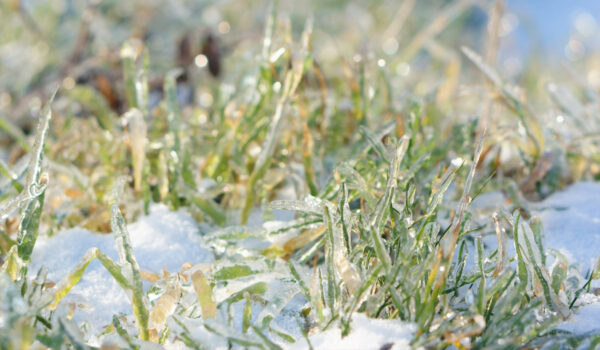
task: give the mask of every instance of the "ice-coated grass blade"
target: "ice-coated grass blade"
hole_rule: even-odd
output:
[[[21,265],[18,259],[17,246],[13,245],[9,250],[5,257],[5,259],[0,270],[1,271],[9,276],[12,281],[16,280]]]
[[[483,246],[482,242],[481,237],[476,237],[477,257],[477,265],[479,269],[481,276],[479,280],[480,281],[479,286],[477,293],[477,303],[476,307],[479,314],[484,314],[485,310],[484,311],[485,306],[486,294],[486,274],[483,261],[484,260],[483,253]]]
[[[330,309],[331,316],[336,315],[335,308],[336,310],[336,301],[340,293],[339,284],[338,286],[335,270],[335,265],[334,254],[336,247],[331,220],[327,220],[326,241],[325,249],[326,259],[325,259],[327,275],[327,303]],[[323,209],[326,217],[329,217],[329,211],[326,205],[323,205]],[[336,249],[343,249],[341,246]]]
[[[304,74],[307,64],[307,57],[311,54],[306,47],[301,58],[296,60],[292,60],[292,67],[286,72],[282,88],[282,92],[277,104],[272,118],[269,123],[267,134],[263,142],[261,151],[257,159],[246,187],[246,196],[241,216],[241,223],[245,224],[247,221],[254,203],[254,199],[257,183],[263,177],[272,161],[272,157],[279,140],[279,135],[281,130],[286,109],[291,99],[295,94]],[[269,54],[271,43],[270,35],[272,35],[272,29],[267,29],[263,54]],[[304,32],[308,32],[312,30],[308,24]],[[267,25],[269,28],[272,24]]]
[[[389,164],[391,162],[391,158],[386,148],[383,144],[380,137],[371,130],[363,126],[359,128],[360,133],[365,137],[371,146],[376,152],[385,162]]]
[[[39,121],[35,137],[35,141],[31,151],[25,188],[8,206],[12,203],[18,204],[23,201],[28,201],[22,215],[17,237],[18,255],[23,262],[28,263],[32,252],[36,242],[39,231],[40,219],[43,207],[45,190],[48,183],[48,178],[47,174],[42,175],[43,150],[50,121],[52,117],[51,105],[57,93],[57,88],[53,93],[42,114]],[[3,215],[3,209],[8,211],[10,207],[0,208],[0,219]]]
[[[246,291],[244,291],[245,306],[244,307],[242,323],[242,332],[246,334],[251,325],[252,317],[252,311],[250,297],[249,293]]]
[[[173,131],[178,131],[180,126],[180,117],[181,119],[179,104],[177,96],[176,78],[182,73],[182,69],[175,69],[168,72],[165,77],[164,84],[163,88],[165,92],[165,97],[166,109],[168,114],[169,128]]]
[[[251,336],[240,333],[236,330],[223,324],[218,321],[213,319],[210,319],[205,322],[204,327],[209,331],[219,335],[227,339],[232,343],[240,345],[246,348],[256,347],[259,348],[264,348],[262,341]]]
[[[559,312],[562,317],[566,318],[569,314],[569,308],[560,300],[558,296],[551,287],[551,278],[544,264],[544,258],[545,253],[540,245],[536,244],[535,234],[526,222],[515,220],[515,225],[517,225],[515,229],[515,242],[516,248],[520,250],[521,259],[528,272],[528,278],[531,278],[531,282],[534,287],[540,284],[546,303],[551,310]]]
[[[68,91],[68,95],[73,99],[78,102],[92,113],[97,120],[99,125],[105,130],[112,131],[117,117],[110,107],[105,98],[101,95],[93,88],[91,86],[83,85],[78,85],[67,91]]]
[[[204,319],[216,318],[217,314],[217,308],[216,303],[213,295],[212,288],[203,273],[199,269],[193,273],[191,277],[193,285],[194,291],[195,291],[202,310],[202,314]]]
[[[144,164],[146,158],[147,126],[144,117],[138,109],[131,109],[123,116],[127,120],[128,130],[130,141],[132,162],[134,183],[134,188],[136,193],[140,193],[142,188],[142,179]]]
[[[122,68],[125,86],[125,94],[128,105],[131,108],[139,108],[136,85],[136,62],[138,55],[138,50],[132,42],[125,42],[122,47],[120,54],[121,56]]]
[[[67,276],[63,277],[59,283],[54,287],[54,299],[50,305],[50,309],[55,309],[58,304],[63,297],[67,295],[70,290],[77,284],[83,275],[83,274],[93,259],[97,257],[98,253],[98,248],[90,248],[84,255],[79,263],[73,269]]]
[[[495,231],[498,244],[498,261],[495,269],[493,273],[494,276],[498,276],[504,269],[507,264],[507,253],[505,245],[504,236],[500,226],[499,218],[497,213],[494,213],[492,217],[494,224]]]
[[[429,201],[427,211],[427,215],[431,215],[437,210],[443,199],[444,195],[456,177],[456,173],[462,164],[462,160],[460,165],[452,163],[446,170],[439,181],[433,185],[432,191],[433,191]]]
[[[191,202],[197,206],[202,212],[211,218],[213,222],[219,226],[224,226],[227,219],[225,213],[223,213],[221,209],[213,200],[209,199],[205,199],[198,196],[192,196],[189,198]]]
[[[9,179],[13,187],[16,191],[20,192],[23,190],[23,186],[18,180],[18,175],[13,172],[10,168],[4,161],[0,159],[0,175]]]
[[[340,227],[339,216],[334,212],[335,208],[331,207],[324,203],[324,215],[328,231],[330,231],[327,235],[329,244],[328,251],[331,250],[333,254],[333,266],[337,274],[345,284],[350,295],[353,295],[360,285],[361,277],[353,263],[349,260],[347,255],[346,240]]]
[[[17,237],[18,253],[20,259],[25,262],[29,262],[34,247],[36,242],[39,231],[40,219],[42,212],[45,195],[44,196],[45,188],[40,195],[30,200],[24,210]]]
[[[393,196],[398,183],[401,163],[409,144],[409,139],[407,136],[403,136],[396,149],[389,168],[387,183],[384,195],[377,206],[374,213],[371,225],[371,237],[376,254],[381,263],[383,264],[386,271],[389,271],[392,265],[391,258],[385,246],[381,236],[385,222],[386,215],[389,211]]]
[[[54,287],[49,307],[53,309],[57,306],[61,299],[78,283],[86,269],[94,258],[97,258],[121,287],[130,293],[133,311],[138,323],[139,337],[143,340],[149,340],[148,319],[149,321],[148,303],[145,294],[141,288],[141,278],[138,270],[139,283],[135,283],[135,279],[132,278],[131,267],[127,268],[115,262],[108,256],[97,248],[90,248],[86,253],[78,264],[68,275],[64,276],[58,284]]]
[[[181,287],[179,279],[175,277],[175,279],[168,281],[165,292],[156,301],[153,309],[150,315],[150,336],[154,342],[158,342],[158,335],[164,328],[168,317],[174,313],[181,294]]]
[[[7,119],[3,116],[0,115],[0,129],[7,133],[11,137],[12,137],[24,151],[29,152],[31,147],[27,141],[26,137],[22,130],[20,129]]]
[[[298,73],[291,69],[286,76],[283,89],[283,93],[278,102],[266,136],[261,151],[256,162],[248,183],[245,202],[241,219],[242,225],[247,222],[254,200],[255,187],[260,178],[262,178],[271,162],[272,156],[277,145],[278,137],[281,127],[285,109],[291,96],[295,91],[302,77],[302,70]]]
[[[311,195],[316,196],[318,192],[317,182],[314,168],[313,159],[314,145],[314,141],[309,128],[305,122],[303,126],[302,151],[302,157],[304,168],[304,173],[307,185],[309,189]]]
[[[116,247],[119,257],[119,261],[123,274],[127,279],[131,287],[132,297],[132,303],[133,311],[138,322],[139,335],[142,340],[149,340],[148,319],[149,321],[148,302],[146,296],[143,290],[143,285],[138,264],[133,253],[128,232],[122,215],[117,205],[113,203],[111,211],[111,226],[115,240]]]
[[[43,193],[47,183],[40,183],[40,177],[42,172],[43,150],[50,121],[52,117],[51,105],[56,95],[58,87],[52,94],[40,117],[37,127],[33,147],[31,147],[30,157],[27,169],[28,169],[25,184],[25,189],[17,196],[0,206],[0,219],[2,219],[16,207],[25,201],[34,199]]]

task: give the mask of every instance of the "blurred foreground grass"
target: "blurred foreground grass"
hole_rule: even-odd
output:
[[[3,264],[0,301],[0,342],[3,348],[25,348],[35,342],[55,349],[65,345],[83,349],[89,336],[63,313],[53,311],[95,257],[130,294],[137,331],[118,318],[103,333],[115,333],[134,349],[147,340],[164,344],[181,341],[193,349],[213,346],[187,328],[186,321],[197,320],[209,331],[241,347],[278,348],[277,342],[304,342],[282,332],[270,323],[298,292],[308,303],[297,315],[304,334],[339,326],[347,335],[353,312],[365,312],[371,317],[402,319],[417,324],[414,347],[500,348],[549,345],[586,347],[600,342],[600,335],[579,336],[553,331],[598,274],[598,269],[579,275],[564,263],[546,266],[540,222],[530,218],[528,202],[540,200],[570,182],[600,178],[599,87],[587,78],[599,56],[594,51],[560,71],[549,68],[538,57],[523,61],[520,73],[506,76],[496,68],[504,10],[501,2],[467,0],[435,2],[395,1],[305,3],[154,1],[94,1],[86,4],[69,1],[16,1],[0,3],[0,201],[0,254]],[[153,287],[145,293],[140,272],[130,246],[124,220],[133,221],[155,202],[167,203],[172,209],[184,208],[193,214],[217,260],[209,269],[199,268],[152,280]],[[27,269],[37,235],[52,235],[74,225],[114,235],[120,253],[117,263],[98,250],[90,251],[63,281],[45,281],[44,273]],[[501,190],[507,199],[482,225],[469,205],[481,192]],[[256,279],[217,304],[212,293],[232,281],[254,275]],[[259,225],[280,209],[296,211],[295,219],[271,229]],[[232,325],[229,304],[246,303],[241,330]],[[241,243],[250,238],[269,243],[268,248],[249,248]],[[481,237],[497,234],[498,246],[485,248]],[[270,305],[253,318],[250,300]],[[516,256],[508,256],[505,244],[515,245]],[[24,306],[19,311],[9,306],[17,300]],[[198,298],[183,297],[192,291]]]

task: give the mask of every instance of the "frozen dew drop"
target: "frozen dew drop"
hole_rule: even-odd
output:
[[[230,29],[230,24],[226,21],[221,21],[218,26],[218,29],[219,33],[224,34],[225,34],[229,33]]]
[[[269,59],[271,63],[275,63],[276,62],[283,56],[286,51],[287,50],[283,47],[281,47],[272,54]]]
[[[75,81],[71,76],[64,78],[62,82],[62,85],[64,89],[68,90],[72,89],[75,85],[76,83]]]
[[[521,136],[525,136],[526,134],[526,130],[522,122],[519,121],[518,126],[518,132]]]
[[[502,37],[506,36],[510,34],[516,29],[519,24],[519,20],[517,16],[513,13],[507,13],[501,18],[500,23],[499,35]]]
[[[396,68],[396,71],[399,75],[403,77],[407,77],[410,74],[411,68],[409,64],[405,62],[401,62]]]
[[[592,69],[588,74],[587,79],[590,85],[595,88],[600,87],[600,70],[598,69]]]
[[[388,38],[382,43],[382,48],[385,54],[390,55],[394,55],[397,51],[399,46],[398,41],[394,38]]]
[[[205,55],[201,54],[200,54],[195,57],[194,62],[197,67],[202,68],[206,67],[208,63],[208,59]]]
[[[205,124],[207,122],[208,118],[207,114],[204,112],[200,112],[197,116],[197,122],[200,124]]]
[[[451,163],[453,167],[457,168],[461,166],[464,162],[464,161],[461,157],[457,157],[453,159],[452,159]]]
[[[213,103],[213,95],[207,92],[202,92],[199,97],[199,101],[200,105],[206,108],[210,107]]]

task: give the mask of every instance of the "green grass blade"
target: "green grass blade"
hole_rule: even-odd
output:
[[[128,232],[123,218],[118,206],[113,204],[111,212],[111,226],[113,233],[121,267],[124,275],[130,282],[132,294],[132,305],[134,313],[138,322],[139,337],[143,340],[149,340],[149,334],[148,323],[149,319],[148,302],[145,294],[143,290],[143,285],[137,261],[133,253]]]

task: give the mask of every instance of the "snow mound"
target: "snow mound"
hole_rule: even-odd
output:
[[[341,331],[338,327],[334,327],[324,332],[308,336],[314,350],[328,350],[379,349],[410,349],[410,342],[413,337],[416,330],[416,325],[397,320],[388,320],[368,318],[365,314],[359,313],[354,313],[352,317],[352,321],[351,325],[352,329],[349,335],[343,338],[341,336]],[[294,350],[306,349],[308,346],[301,338],[289,349]]]
[[[535,205],[536,210],[535,215],[539,216],[542,221],[544,232],[545,247],[556,249],[566,257],[570,264],[579,264],[582,274],[594,268],[600,254],[600,183],[586,182],[580,182],[572,185],[562,191],[556,193],[539,203]],[[571,317],[557,328],[579,334],[600,330],[600,298],[592,294],[583,294],[578,301],[579,306]],[[593,281],[592,286],[596,285],[597,281]]]
[[[179,271],[182,264],[188,262],[194,264],[213,261],[212,253],[201,245],[201,239],[194,219],[184,211],[173,212],[163,205],[153,205],[149,215],[142,217],[136,222],[128,226],[132,247],[141,270],[162,274],[163,267],[170,273]],[[99,261],[93,260],[81,279],[60,303],[76,303],[77,307],[73,319],[77,323],[87,321],[92,328],[97,331],[111,322],[113,314],[131,314],[131,305],[126,294]],[[80,228],[74,228],[62,232],[50,238],[40,237],[33,251],[31,266],[33,272],[44,266],[48,269],[48,280],[57,282],[74,268],[89,248],[97,247],[116,261],[118,257],[112,234],[99,234]]]
[[[578,301],[580,305],[572,316],[558,327],[559,329],[572,332],[576,334],[582,334],[590,332],[596,332],[600,331],[600,297],[587,293],[581,295]]]
[[[545,247],[556,249],[566,256],[570,264],[580,263],[581,272],[585,272],[594,267],[600,254],[600,206],[600,183],[586,182],[580,182],[572,185],[562,191],[556,193],[539,203],[535,205],[536,210],[535,215],[539,216],[543,224],[545,240]]]

